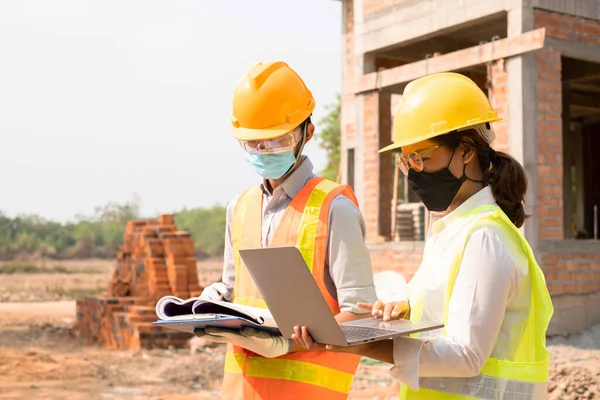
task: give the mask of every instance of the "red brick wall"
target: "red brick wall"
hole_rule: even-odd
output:
[[[561,54],[549,48],[545,48],[536,53],[538,73],[538,184],[539,207],[537,211],[540,218],[539,235],[540,239],[564,239],[563,214],[563,157],[562,134],[563,122],[561,117],[562,107]],[[536,9],[534,13],[535,27],[546,27],[548,35],[572,41],[600,44],[600,21],[593,20]]]
[[[544,254],[541,259],[549,290],[553,294],[572,294],[591,293],[600,291],[600,254]]]
[[[384,237],[389,241],[391,238],[391,204],[393,193],[393,181],[394,177],[395,161],[393,152],[386,152],[379,154],[379,204],[380,208],[379,217],[379,235]],[[379,93],[379,149],[380,149],[392,143],[392,127],[391,104],[391,94],[387,93]]]
[[[379,156],[378,152],[379,148],[379,119],[378,92],[371,92],[363,94],[363,109],[357,112],[363,112],[363,133],[364,141],[363,145],[364,157],[364,204],[363,213],[365,217],[367,235],[367,241],[372,242],[376,241],[379,234]]]
[[[564,239],[563,214],[563,141],[561,59],[561,54],[550,48],[545,48],[536,52],[537,77],[538,151],[537,169],[538,173],[538,206],[535,212],[539,219],[539,239]],[[546,253],[539,256],[539,260],[546,276],[549,289],[552,294],[566,294],[600,292],[600,255],[575,253],[561,254]],[[588,19],[536,9],[534,13],[535,28],[546,27],[547,35],[575,42],[600,44],[600,21]]]
[[[401,273],[408,282],[413,277],[420,265],[422,259],[423,247],[418,245],[412,246],[409,244],[388,243],[383,245],[371,245],[371,260],[374,273],[389,270],[393,270]]]
[[[367,242],[378,242],[380,235],[390,240],[391,232],[391,203],[393,187],[394,165],[393,152],[379,154],[378,151],[391,143],[392,120],[391,115],[391,94],[382,92],[371,92],[363,95],[364,99],[363,111],[364,137],[364,211],[367,228]]]
[[[557,37],[562,39],[590,44],[600,44],[600,21],[553,12],[539,9],[534,9],[534,23],[536,28],[542,27],[546,27],[546,35]]]
[[[378,243],[381,235],[387,240],[391,240],[391,205],[395,164],[393,152],[378,153],[379,149],[391,144],[393,116],[392,103],[392,94],[379,92],[372,92],[364,95],[364,145],[365,157],[364,172],[365,202],[364,211],[367,228],[367,243]],[[370,245],[372,262],[374,273],[386,270],[394,270],[402,273],[406,280],[410,280],[420,265],[422,254],[422,246],[405,243],[387,243]]]
[[[538,111],[538,129],[537,133],[538,153],[537,169],[538,173],[538,207],[535,211],[539,219],[539,226],[538,235],[540,239],[560,239],[564,238],[563,229],[563,171],[562,120],[561,116],[562,104],[561,62],[559,53],[550,49],[542,49],[537,52],[536,57],[538,79],[537,83]]]
[[[539,219],[539,240],[563,239],[562,160],[562,95],[560,54],[551,49],[547,48],[536,52],[538,82],[537,86],[538,146],[538,207],[535,211]],[[379,155],[377,151],[389,141],[389,132],[391,121],[389,95],[377,92],[364,94],[363,108],[355,111],[363,114],[364,154],[364,213],[367,226],[367,242],[377,242],[379,235],[389,230],[391,189],[393,168],[388,168],[388,159]],[[538,256],[552,294],[593,292],[600,291],[600,255],[578,254],[559,254],[545,253]],[[548,35],[568,40],[600,44],[600,22],[535,9],[535,27],[546,26]],[[382,245],[371,244],[371,256],[374,272],[391,269],[401,272],[408,281],[412,278],[421,261],[422,249],[417,245],[413,248],[405,248],[406,244],[387,243]],[[500,60],[492,66],[492,81],[493,89],[489,96],[492,104],[504,120],[493,125],[497,136],[494,146],[499,150],[509,151],[508,141],[507,76],[504,60]],[[352,1],[343,1],[346,12],[346,31],[343,37],[343,81],[349,82],[355,79],[354,68],[355,63]],[[364,17],[398,3],[403,0],[364,0]],[[356,131],[355,124],[349,124],[344,127],[345,138],[354,138]]]
[[[496,134],[496,138],[492,145],[498,151],[509,152],[508,113],[508,75],[506,68],[505,60],[501,59],[493,63],[491,70],[491,85],[492,83],[491,93],[489,93],[490,101],[494,110],[504,119],[493,123],[490,125]]]

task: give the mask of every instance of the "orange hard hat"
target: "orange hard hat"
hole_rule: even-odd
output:
[[[233,136],[238,140],[247,141],[262,140],[276,138],[292,131],[311,115],[315,107],[315,102],[312,94],[298,74],[285,63],[280,61],[264,63],[258,63],[252,66],[245,76],[239,81],[234,91],[233,104],[233,111],[231,119]]]

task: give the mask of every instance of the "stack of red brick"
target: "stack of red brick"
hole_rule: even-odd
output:
[[[117,255],[117,265],[112,274],[108,290],[100,296],[85,298],[77,302],[77,330],[80,336],[91,343],[99,343],[115,349],[130,349],[173,346],[182,347],[190,337],[189,334],[152,326],[152,322],[156,320],[155,307],[157,300],[166,295],[173,295],[184,299],[201,295],[202,288],[199,286],[193,242],[188,232],[179,232],[174,224],[173,215],[162,215],[156,220],[129,221],[125,230],[123,245]]]

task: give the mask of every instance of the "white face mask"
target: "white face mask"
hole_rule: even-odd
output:
[[[296,158],[293,150],[282,153],[269,154],[253,153],[245,152],[246,161],[247,161],[259,175],[266,179],[278,179],[286,175],[296,162]]]
[[[306,142],[306,130],[309,124],[306,124],[303,129],[298,154],[296,157],[294,148],[284,152],[278,153],[262,153],[245,151],[245,155],[246,161],[250,164],[257,173],[266,179],[279,179],[285,176],[296,163],[301,156],[303,148]]]

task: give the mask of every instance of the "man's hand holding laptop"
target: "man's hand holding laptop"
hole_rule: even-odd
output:
[[[198,329],[194,334],[208,341],[218,343],[230,343],[247,349],[264,357],[271,358],[278,357],[291,352],[306,350],[325,350],[351,352],[355,346],[343,347],[317,343],[313,340],[305,326],[296,326],[292,336],[293,342],[281,336],[274,336],[267,332],[249,328],[245,328],[241,330],[235,330],[213,327],[215,328]],[[367,303],[356,304],[359,308],[371,311],[372,316],[387,321],[399,319],[410,319],[410,306],[404,301],[384,303],[380,300],[373,304]]]

